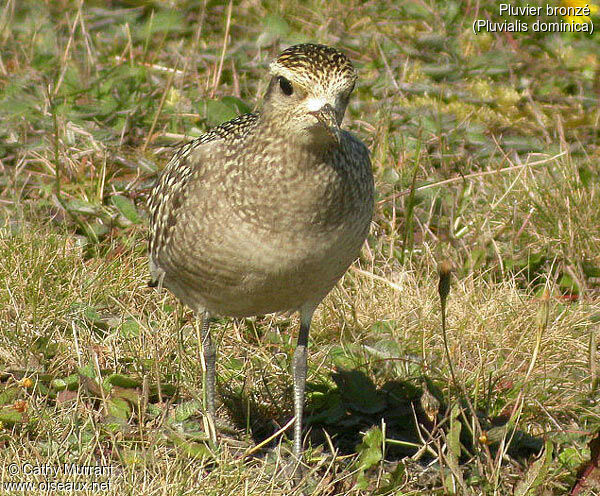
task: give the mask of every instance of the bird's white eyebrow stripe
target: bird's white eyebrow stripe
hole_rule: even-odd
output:
[[[325,99],[319,98],[309,98],[306,104],[309,111],[312,112],[320,110],[327,102]]]

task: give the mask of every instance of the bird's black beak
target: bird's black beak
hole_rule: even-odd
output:
[[[337,115],[333,106],[329,104],[325,104],[321,109],[309,113],[315,117],[325,128],[328,133],[335,141],[339,146],[341,137],[340,134],[341,132],[339,124]]]

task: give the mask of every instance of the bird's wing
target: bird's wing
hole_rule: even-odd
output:
[[[244,139],[257,123],[259,116],[255,113],[247,113],[239,116],[214,128],[197,138],[179,147],[173,155],[156,182],[149,197],[148,205],[150,213],[149,247],[151,274],[150,286],[157,286],[162,274],[156,263],[156,256],[160,246],[165,246],[168,242],[169,234],[174,225],[176,217],[176,212],[182,204],[187,184],[192,176],[202,165],[199,161],[190,159],[192,154],[217,141],[234,142]],[[194,153],[195,158],[203,154]]]

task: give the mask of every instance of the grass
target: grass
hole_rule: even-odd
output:
[[[0,439],[1,481],[111,482],[108,494],[293,494],[281,473],[277,447],[290,448],[284,435],[246,457],[246,453],[287,423],[292,413],[290,368],[297,318],[276,316],[217,323],[219,393],[234,431],[218,449],[208,444],[201,413],[201,372],[193,315],[170,295],[147,288],[145,198],[175,144],[255,106],[265,89],[267,62],[287,44],[302,41],[324,42],[344,49],[360,69],[360,81],[344,124],[370,145],[378,195],[373,227],[361,258],[319,308],[311,334],[307,413],[307,491],[313,494],[567,494],[577,483],[577,469],[594,455],[590,449],[600,427],[596,336],[600,320],[600,104],[600,52],[597,34],[472,33],[472,19],[498,16],[496,3],[421,2],[283,3],[111,2],[41,2],[8,0],[0,10]],[[64,463],[114,467],[111,475],[23,474],[25,464],[58,466]],[[437,266],[443,259],[452,262],[453,280],[447,302],[447,355],[442,334]],[[597,492],[593,464],[583,495]],[[20,473],[8,473],[9,463],[17,463]]]

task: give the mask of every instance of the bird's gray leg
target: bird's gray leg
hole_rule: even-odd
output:
[[[215,375],[216,349],[212,341],[210,331],[210,315],[207,313],[203,313],[200,334],[200,340],[202,345],[203,369],[204,376],[203,387],[203,396],[204,406],[208,414],[208,432],[212,441],[216,443],[215,414],[216,416],[215,399],[216,394],[215,390],[216,382]]]
[[[307,350],[310,325],[314,308],[300,310],[301,324],[296,347],[293,358],[294,402],[294,409],[295,419],[294,430],[293,453],[300,460],[302,449],[302,419],[304,407],[305,395],[305,389],[307,370]]]
[[[206,366],[206,381],[204,385],[206,400],[206,407],[210,416],[214,417],[216,412],[215,405],[215,387],[216,383],[215,378],[216,350],[211,338],[210,329],[210,317],[206,314],[202,320],[201,334],[203,355]]]

